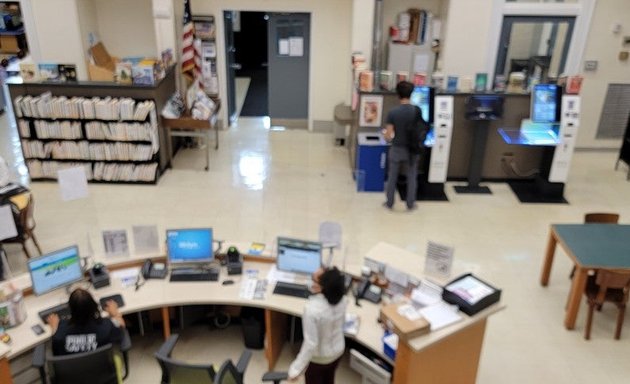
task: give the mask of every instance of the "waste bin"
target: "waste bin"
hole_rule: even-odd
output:
[[[264,309],[244,307],[241,313],[241,320],[243,331],[243,336],[245,347],[251,349],[264,349],[264,336],[265,332],[264,321]]]
[[[378,192],[384,191],[386,160],[387,150],[388,146],[380,133],[358,133],[358,147],[356,163],[357,170],[356,171],[357,191]]]

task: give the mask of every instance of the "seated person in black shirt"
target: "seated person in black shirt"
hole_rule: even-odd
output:
[[[46,322],[51,326],[53,334],[52,341],[53,355],[62,355],[92,351],[106,344],[120,342],[123,337],[122,329],[125,325],[122,315],[119,313],[117,304],[112,300],[108,301],[104,310],[109,314],[110,318],[102,318],[97,303],[88,291],[78,288],[73,291],[68,302],[71,315],[70,320],[60,320],[56,314],[49,315]]]

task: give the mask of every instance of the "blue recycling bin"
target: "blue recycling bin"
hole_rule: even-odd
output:
[[[358,133],[358,146],[356,162],[356,173],[357,191],[376,192],[380,192],[384,191],[387,151],[388,145],[380,134],[376,133]]]

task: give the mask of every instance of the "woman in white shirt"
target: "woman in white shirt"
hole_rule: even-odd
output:
[[[296,381],[300,374],[305,373],[306,384],[334,384],[335,371],[340,359],[344,352],[345,344],[343,330],[347,301],[344,296],[345,292],[344,285],[344,277],[336,267],[329,269],[320,269],[313,274],[312,295],[306,304],[302,318],[303,334],[304,339],[299,354],[290,366],[288,374],[289,381]]]

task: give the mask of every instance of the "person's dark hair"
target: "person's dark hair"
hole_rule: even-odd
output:
[[[80,288],[76,288],[71,294],[68,302],[71,314],[71,323],[78,325],[86,325],[89,321],[100,318],[100,312],[97,304],[89,292]]]
[[[331,305],[335,305],[339,303],[343,297],[345,293],[344,280],[344,276],[335,266],[323,272],[319,279],[319,284],[321,287],[321,291],[324,296]]]
[[[406,99],[410,98],[412,93],[414,89],[414,85],[411,83],[407,81],[402,81],[397,84],[396,89],[397,94],[400,99]]]

